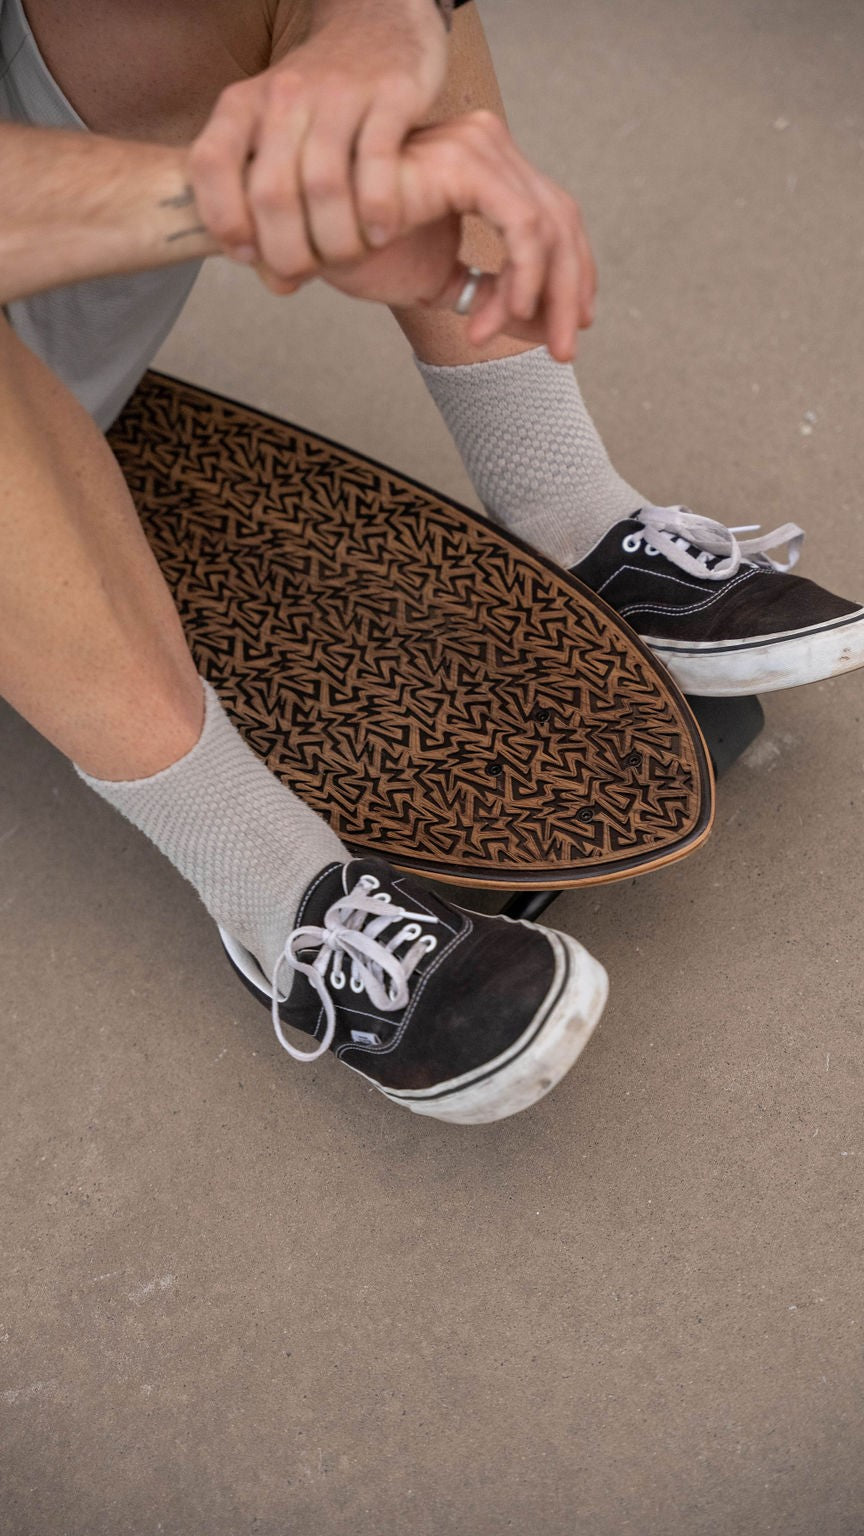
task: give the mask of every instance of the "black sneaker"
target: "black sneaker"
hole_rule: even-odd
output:
[[[421,1115],[464,1124],[484,1123],[511,1115],[541,1099],[571,1068],[602,1013],[607,993],[606,971],[571,937],[533,924],[463,911],[380,859],[368,858],[327,866],[307,890],[271,983],[250,953],[220,929],[230,961],[249,990],[271,1009],[276,1034],[288,1053],[309,1062],[329,1050],[393,1101]],[[299,1051],[285,1035],[283,1024],[312,1036],[320,1043],[314,1051]],[[296,971],[287,1003],[279,995],[280,978]]]
[[[647,507],[615,525],[571,572],[606,600],[639,633],[670,670],[686,694],[730,696],[769,691],[824,679],[864,665],[864,606],[834,596],[809,580],[788,574],[797,559],[804,533],[792,523],[762,537],[738,540],[735,535],[752,529],[731,529],[679,507]],[[766,552],[784,545],[789,546],[789,561],[782,565]]]

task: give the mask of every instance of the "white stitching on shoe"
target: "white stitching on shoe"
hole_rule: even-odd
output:
[[[602,594],[606,587],[620,575],[626,572],[642,577],[645,573],[642,568],[625,563],[617,568],[600,586],[594,589],[598,594]],[[665,572],[652,572],[653,579],[665,582],[674,582],[700,593],[704,592],[704,583],[698,584],[669,574]]]
[[[728,585],[721,590],[712,591],[701,603],[695,603],[685,607],[670,605],[633,603],[620,608],[619,612],[625,618],[634,613],[653,613],[671,615],[687,615],[702,611],[712,606],[740,584],[756,574],[756,570],[746,570],[730,581]]]

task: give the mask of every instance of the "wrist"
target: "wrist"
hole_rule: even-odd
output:
[[[136,202],[141,223],[140,228],[145,234],[154,264],[170,264],[181,260],[201,258],[219,252],[220,246],[204,225],[195,200],[187,148],[163,147],[157,158],[151,155],[147,145],[146,173],[142,180]]]
[[[0,171],[4,216],[0,230],[0,304],[72,282],[173,264],[216,252],[217,244],[202,225],[189,185],[186,150],[114,139],[109,137],[16,125],[2,125]]]
[[[187,148],[104,139],[103,176],[92,184],[99,187],[97,204],[92,211],[93,229],[105,243],[105,259],[112,271],[148,270],[216,253],[220,248],[203,223],[196,204],[189,171],[189,154]]]

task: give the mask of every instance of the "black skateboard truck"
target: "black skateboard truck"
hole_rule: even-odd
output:
[[[765,722],[764,710],[758,697],[751,695],[733,698],[688,696],[688,703],[699,724],[710,755],[716,778],[720,779],[760,734]]]

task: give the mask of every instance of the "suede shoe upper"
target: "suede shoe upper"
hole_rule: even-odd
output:
[[[698,643],[746,641],[757,637],[799,632],[861,613],[860,605],[837,597],[807,579],[783,572],[764,561],[742,559],[734,573],[717,581],[707,574],[721,558],[691,545],[691,564],[701,559],[707,575],[701,577],[675,563],[651,543],[651,528],[646,528],[637,515],[617,523],[571,572],[606,600],[644,637]]]
[[[297,916],[295,931],[312,929],[323,936],[328,910],[359,887],[371,892],[385,913],[355,914],[356,933],[377,926],[377,943],[393,943],[396,958],[429,941],[409,977],[407,1001],[397,1009],[376,1007],[351,960],[337,951],[322,963],[323,939],[298,939],[295,952],[301,963],[320,964],[318,973],[336,1012],[331,1048],[337,1057],[383,1086],[398,1089],[428,1089],[491,1063],[520,1039],[548,998],[555,974],[555,954],[543,931],[526,924],[461,911],[409,876],[395,872],[384,860],[366,858],[326,867],[307,890]],[[319,992],[302,971],[295,975],[288,1000],[277,1007],[282,1022],[322,1041],[327,1027],[326,1009]]]

